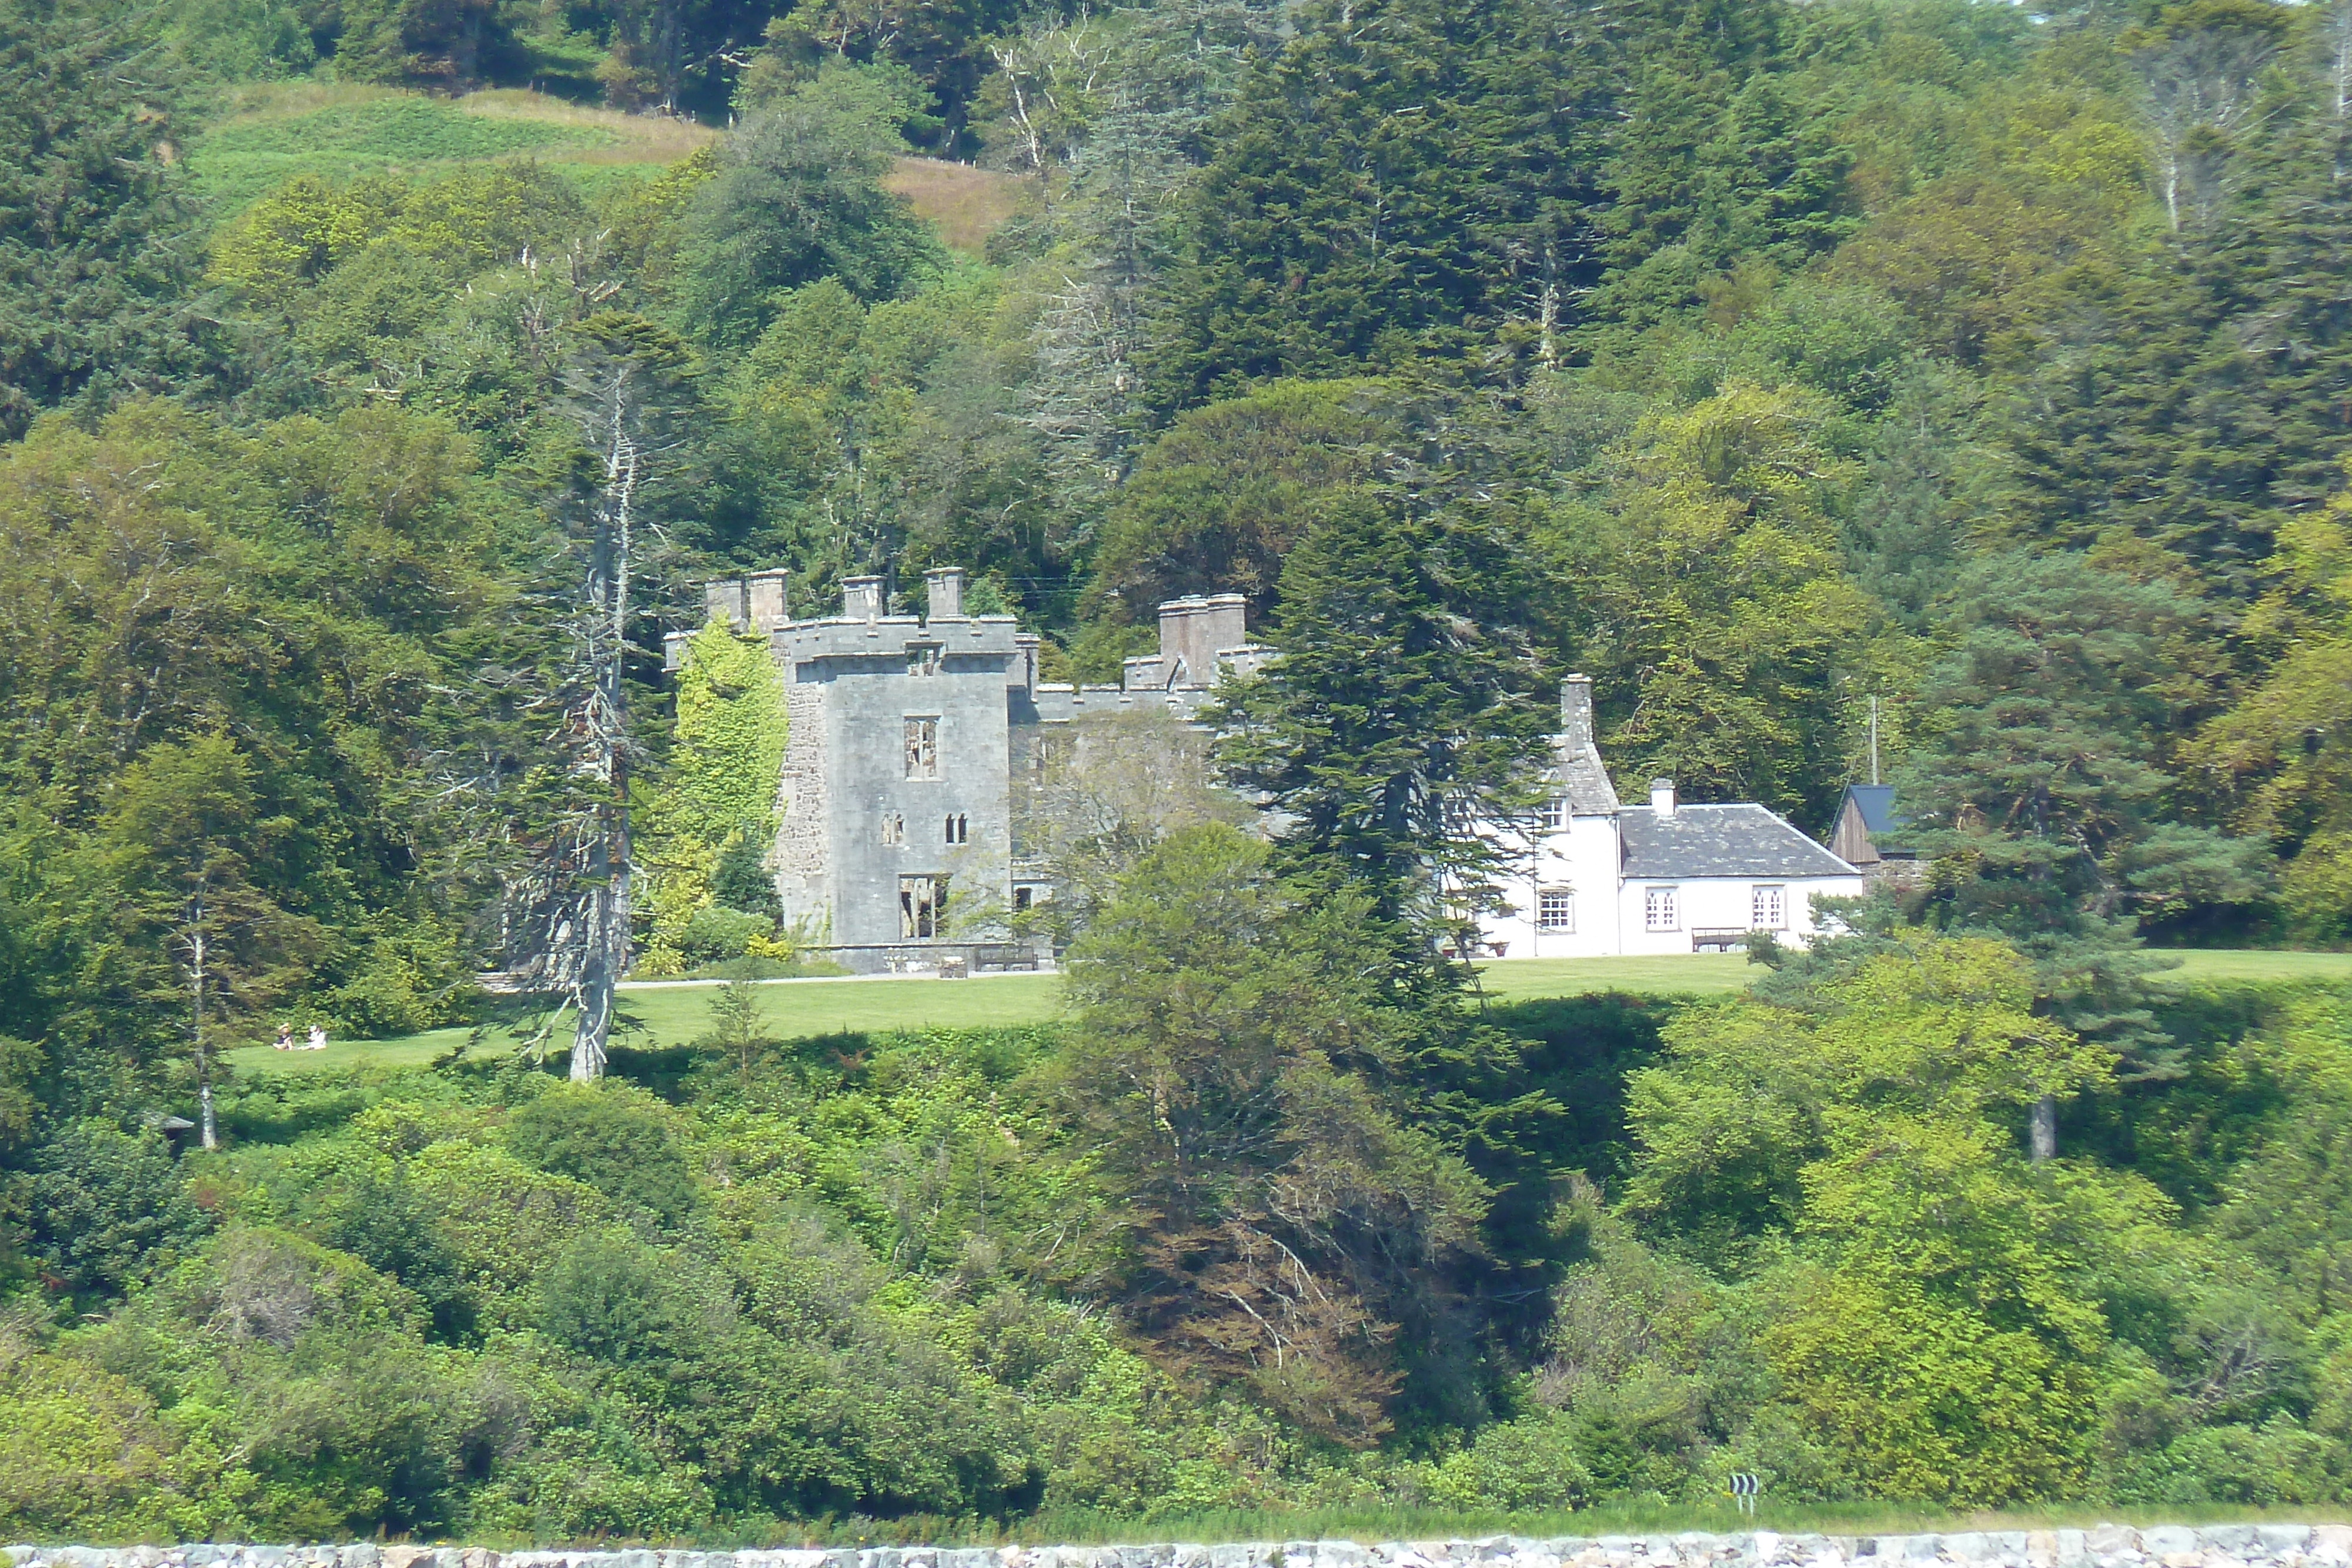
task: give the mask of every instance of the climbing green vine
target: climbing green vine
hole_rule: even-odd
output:
[[[683,974],[697,959],[738,955],[773,938],[772,911],[732,908],[719,896],[721,864],[751,850],[762,859],[774,830],[774,806],[786,735],[782,683],[764,638],[741,636],[724,622],[713,622],[692,638],[677,681],[674,760],[666,783],[643,807],[640,864],[646,881],[650,927],[636,967],[652,975]]]

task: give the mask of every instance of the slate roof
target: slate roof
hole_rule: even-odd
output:
[[[1866,831],[1874,835],[1906,825],[1907,818],[1895,808],[1892,785],[1848,785],[1847,797],[1858,810]]]
[[[1564,735],[1554,741],[1554,766],[1544,774],[1546,781],[1558,784],[1572,815],[1604,815],[1620,810],[1620,800],[1596,751],[1590,740]]]
[[[1620,813],[1624,876],[1630,879],[1677,879],[1708,877],[1815,877],[1860,875],[1856,869],[1759,804],[1682,804],[1669,819],[1650,807],[1626,807]]]

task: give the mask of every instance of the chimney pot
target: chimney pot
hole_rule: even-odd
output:
[[[1676,815],[1677,800],[1675,781],[1671,779],[1654,779],[1651,785],[1651,802],[1654,811],[1661,818],[1671,819]]]

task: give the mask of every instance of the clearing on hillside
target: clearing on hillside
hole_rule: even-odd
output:
[[[194,141],[186,154],[197,193],[224,218],[299,173],[316,173],[339,182],[367,173],[529,158],[562,172],[593,193],[614,181],[646,177],[719,140],[719,131],[687,120],[591,108],[523,89],[488,90],[449,99],[376,86],[281,82],[254,89],[240,99],[234,111]],[[883,183],[937,227],[948,246],[974,256],[1027,198],[1027,184],[1013,175],[931,159],[902,158]]]

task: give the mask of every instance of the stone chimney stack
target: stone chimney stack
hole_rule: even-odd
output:
[[[842,580],[845,619],[872,623],[878,621],[884,612],[882,576],[845,577]]]
[[[707,621],[725,620],[739,632],[744,630],[749,621],[750,613],[745,582],[740,579],[721,579],[707,581],[704,586]]]
[[[1036,633],[1016,632],[1013,639],[1017,658],[1017,669],[1024,687],[1034,693],[1038,683],[1041,651],[1043,639]]]
[[[1207,688],[1215,685],[1219,674],[1218,653],[1246,644],[1246,600],[1242,594],[1231,593],[1205,597],[1189,596],[1160,604],[1160,649],[1158,676],[1162,683],[1174,687]]]
[[[1655,815],[1662,820],[1672,820],[1676,814],[1677,805],[1675,781],[1670,779],[1654,779],[1651,784],[1651,805]]]
[[[1571,674],[1563,678],[1560,690],[1561,737],[1567,746],[1580,752],[1594,744],[1592,686],[1590,677],[1581,674]]]
[[[1199,629],[1201,658],[1195,665],[1197,684],[1207,685],[1214,685],[1219,672],[1218,654],[1247,644],[1246,598],[1237,592],[1208,596],[1195,623]]]
[[[751,631],[764,635],[772,632],[788,623],[787,588],[790,573],[782,568],[748,573],[743,580]]]
[[[925,572],[928,603],[927,622],[965,620],[964,599],[966,574],[962,568],[933,568]]]

